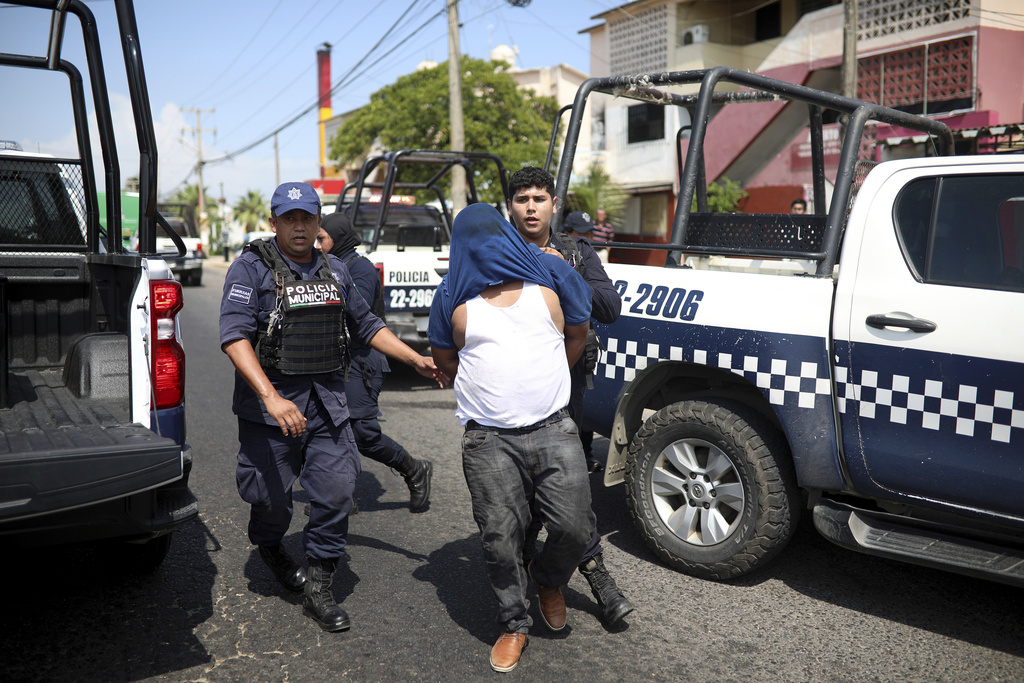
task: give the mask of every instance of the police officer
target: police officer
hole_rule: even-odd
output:
[[[415,459],[399,444],[382,432],[378,419],[379,412],[378,399],[386,373],[390,370],[386,357],[374,349],[352,341],[352,362],[345,386],[350,415],[350,422],[358,449],[361,454],[396,470],[402,475],[410,492],[410,510],[414,512],[424,510],[429,502],[432,463],[424,459]],[[347,267],[356,287],[375,315],[384,319],[385,307],[380,276],[373,264],[365,257],[357,254],[355,250],[362,242],[347,213],[333,213],[323,218],[318,238],[319,247],[323,252],[337,256]]]
[[[304,591],[303,612],[327,632],[344,631],[350,627],[349,617],[336,603],[329,589],[338,561],[344,556],[353,489],[361,468],[350,424],[343,380],[349,336],[411,366],[444,386],[448,380],[433,363],[400,341],[369,308],[356,289],[345,265],[313,248],[320,228],[320,201],[313,187],[305,183],[293,182],[280,185],[272,195],[270,224],[276,235],[271,241],[256,240],[230,267],[225,280],[220,319],[221,347],[236,368],[233,410],[238,418],[240,444],[236,477],[239,494],[251,506],[248,535],[263,560],[287,589]],[[310,500],[310,516],[302,535],[309,571],[298,565],[280,545],[292,519],[292,486],[298,477]]]

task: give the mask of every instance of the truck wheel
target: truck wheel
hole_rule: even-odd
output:
[[[799,513],[799,497],[788,459],[788,449],[775,429],[752,410],[725,402],[686,401],[667,406],[650,417],[633,438],[628,452],[625,476],[629,506],[642,537],[661,560],[684,573],[706,579],[721,580],[737,578],[764,565],[782,549],[794,533]]]

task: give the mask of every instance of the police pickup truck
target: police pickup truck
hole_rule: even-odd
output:
[[[121,196],[113,120],[101,65],[99,30],[93,12],[80,0],[13,0],[4,18],[40,26],[45,40],[34,55],[21,55],[9,46],[0,46],[0,75],[17,69],[43,84],[62,80],[65,99],[46,100],[44,84],[34,97],[6,103],[19,111],[70,104],[78,151],[67,158],[0,150],[0,541],[10,556],[12,547],[100,542],[117,569],[150,569],[161,563],[168,550],[173,530],[197,515],[197,501],[187,486],[193,458],[185,439],[184,375],[185,361],[178,316],[183,304],[182,289],[163,260],[156,257],[156,149],[132,1],[115,0],[141,159],[139,251],[128,250],[122,245]],[[86,47],[81,71],[61,54],[67,31],[69,44]],[[105,179],[106,225],[99,223],[98,193],[100,178]],[[90,127],[101,147],[95,158],[104,160],[105,169],[95,170]],[[178,255],[185,247],[177,238]]]
[[[407,344],[421,351],[429,346],[426,334],[429,311],[436,288],[447,271],[452,218],[443,190],[456,164],[465,169],[467,202],[480,202],[478,186],[485,182],[502,190],[502,197],[507,197],[506,173],[499,158],[490,153],[412,149],[389,152],[367,158],[356,182],[348,184],[339,198],[336,210],[347,212],[364,243],[358,251],[374,263],[381,276],[388,327]]]
[[[729,580],[766,565],[790,540],[803,507],[823,536],[849,549],[1010,583],[1024,584],[1024,281],[1024,159],[1020,155],[951,157],[952,135],[942,123],[840,96],[726,68],[703,71],[590,80],[582,84],[574,105],[557,184],[561,211],[583,106],[594,91],[692,109],[692,123],[670,243],[665,246],[666,267],[608,264],[607,271],[623,299],[622,316],[612,325],[596,327],[607,349],[586,398],[585,423],[610,438],[605,485],[625,482],[630,512],[647,544],[665,563],[698,577]],[[710,108],[784,99],[809,113],[815,175],[813,215],[707,213],[702,160]],[[857,150],[870,120],[917,131],[933,143],[937,156],[879,163],[860,178]],[[847,118],[831,203],[825,199],[821,110],[830,108]],[[684,96],[658,89],[678,83],[701,83],[700,95]],[[716,94],[721,82],[749,90]]]

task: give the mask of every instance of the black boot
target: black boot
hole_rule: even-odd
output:
[[[303,613],[315,620],[322,630],[330,632],[344,631],[350,629],[350,620],[345,611],[338,606],[330,590],[334,572],[337,565],[337,560],[323,560],[312,558],[307,558],[309,565],[306,582],[304,588]]]
[[[410,492],[410,510],[415,512],[425,508],[429,502],[432,471],[432,463],[427,460],[415,460],[407,452],[402,462],[398,464],[396,468],[405,480]]]
[[[263,561],[272,571],[281,584],[291,591],[301,591],[306,581],[306,574],[305,569],[298,565],[279,543],[278,545],[259,546],[259,553]]]
[[[616,623],[632,612],[634,608],[624,595],[606,569],[603,563],[603,555],[599,553],[589,560],[579,566],[579,570],[589,583],[593,594],[602,610],[602,616],[606,624],[610,626]]]

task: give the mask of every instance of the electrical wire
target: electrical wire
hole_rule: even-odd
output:
[[[277,127],[269,133],[237,150],[216,158],[205,161],[204,164],[208,165],[229,160],[265,142],[281,131],[297,122],[305,116],[319,107],[320,99],[319,94],[315,101],[283,124]],[[420,0],[414,0],[413,2],[385,34],[331,89],[328,94],[333,95],[342,87],[347,84],[349,78],[373,53],[404,19],[407,15]],[[440,16],[446,13],[446,9],[431,16],[424,22],[411,34],[397,44],[368,67],[369,68],[373,66],[416,35],[420,30]]]

